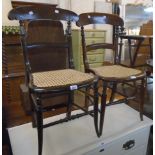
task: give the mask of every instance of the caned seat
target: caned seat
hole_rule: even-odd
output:
[[[42,72],[37,72],[32,74],[32,83],[35,87],[40,88],[47,88],[47,87],[52,89],[59,88],[68,87],[73,85],[77,85],[77,86],[88,82],[92,82],[94,80],[94,76],[89,74],[87,74],[71,69],[65,69],[63,70],[48,71]]]
[[[103,78],[104,79],[110,80],[113,79],[111,78],[120,80],[123,79],[127,79],[125,80],[133,79],[139,76],[142,76],[143,74],[144,73],[140,70],[135,69],[131,68],[129,68],[119,65],[111,65],[107,66],[103,66],[95,68],[91,68],[93,72],[94,70],[95,74]]]

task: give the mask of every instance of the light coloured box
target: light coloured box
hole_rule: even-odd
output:
[[[94,127],[94,122],[92,116],[86,116],[64,123],[60,124],[44,129],[43,155],[146,155],[149,134],[150,130],[150,126],[152,125],[152,120],[144,116],[144,121],[140,121],[139,113],[125,104],[121,104],[117,105],[113,105],[106,108],[105,119],[102,136],[99,139],[96,135]],[[24,125],[12,128],[9,129],[9,133],[13,152],[14,155],[37,155],[37,130],[32,127],[30,123]],[[135,143],[132,148],[127,150],[123,149],[123,145],[132,139]],[[44,120],[46,122],[53,121],[64,117],[66,115],[62,114],[61,115],[52,117]],[[74,111],[74,113],[78,113],[81,111]]]

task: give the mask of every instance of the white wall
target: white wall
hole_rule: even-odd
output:
[[[17,21],[10,21],[7,16],[8,16],[8,12],[12,9],[11,0],[2,0],[2,25],[7,25],[5,26],[11,25],[16,26],[14,25],[19,25]]]

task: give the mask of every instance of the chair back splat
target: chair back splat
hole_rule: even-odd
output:
[[[95,76],[91,74],[81,72],[74,69],[74,66],[72,52],[72,44],[71,25],[73,22],[77,22],[79,18],[77,14],[71,11],[58,8],[54,8],[47,5],[42,6],[36,6],[38,7],[30,6],[18,7],[13,9],[9,12],[8,17],[11,20],[19,20],[20,26],[20,33],[25,65],[26,85],[29,91],[29,96],[31,103],[32,111],[33,127],[37,127],[38,135],[38,154],[41,155],[42,153],[43,137],[43,128],[44,128],[81,117],[88,114],[94,118],[94,123],[96,131],[98,137],[102,135],[98,126],[98,109],[96,108],[98,103],[97,85],[97,81]],[[66,112],[66,117],[57,121],[52,122],[47,124],[43,124],[43,112],[51,111],[62,108],[62,112]],[[93,111],[85,108],[79,104],[75,104],[74,99],[74,93],[75,89],[81,91],[84,95],[91,103],[94,107]],[[73,105],[79,108],[84,112],[79,114],[72,115]],[[102,122],[104,114],[103,110],[101,121]],[[63,28],[66,27],[66,30]]]

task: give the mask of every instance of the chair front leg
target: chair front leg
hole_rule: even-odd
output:
[[[103,89],[101,97],[101,104],[100,115],[100,119],[98,115],[99,110],[98,101],[98,91],[97,84],[95,84],[94,89],[94,119],[95,129],[98,137],[100,137],[102,134],[104,119],[105,111],[106,103],[107,93],[106,95],[107,86],[107,82],[103,82]],[[98,118],[99,120],[99,125],[98,122]]]
[[[105,110],[106,105],[107,93],[107,82],[103,81],[103,87],[101,99],[101,106],[100,119],[100,137],[102,134],[103,126],[104,122]]]
[[[37,105],[36,112],[37,120],[37,124],[38,138],[38,155],[42,155],[43,140],[43,116],[42,111],[41,102],[40,98],[37,98]]]
[[[96,133],[99,138],[100,136],[100,135],[98,127],[98,87],[97,86],[98,82],[95,82],[94,87],[94,124]]]

